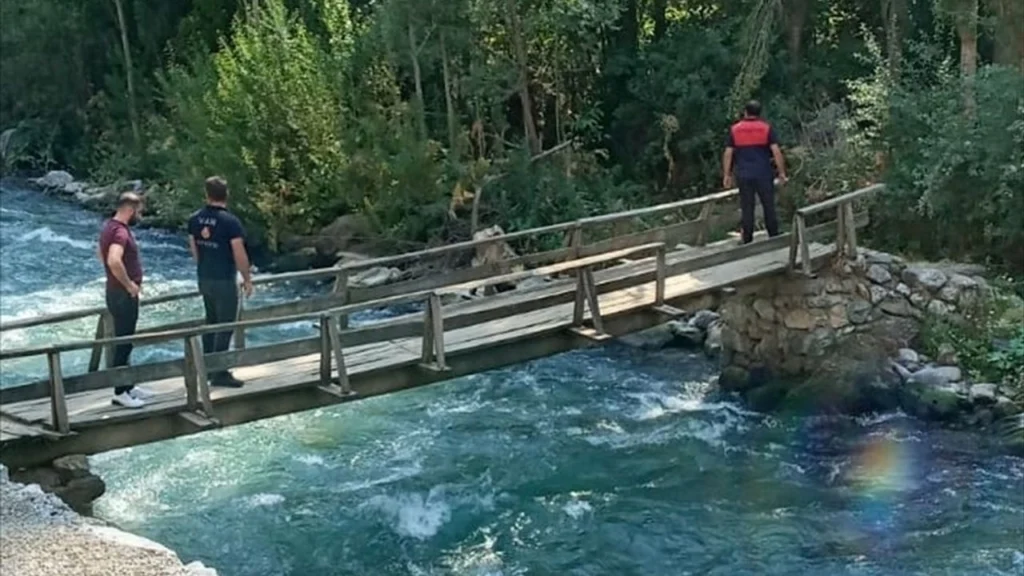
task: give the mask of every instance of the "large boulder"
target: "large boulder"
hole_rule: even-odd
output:
[[[675,338],[668,324],[662,324],[648,329],[623,336],[618,340],[628,346],[645,350],[659,350],[668,346]]]
[[[347,214],[337,218],[329,225],[322,229],[313,240],[313,246],[321,256],[332,256],[347,249],[354,244],[367,241],[372,235],[372,227],[369,221],[361,214]]]
[[[275,273],[283,273],[307,270],[313,268],[318,258],[317,250],[311,247],[306,247],[279,255],[273,261],[270,266],[270,270]]]
[[[670,331],[679,345],[689,348],[697,348],[703,346],[705,334],[701,329],[687,322],[677,321],[673,321],[668,323]]]
[[[900,404],[904,411],[923,419],[945,421],[953,420],[962,413],[970,409],[971,402],[965,385],[961,382],[962,374],[959,368],[944,366],[923,369],[913,374],[901,389]]]
[[[912,288],[919,287],[923,288],[933,293],[938,292],[945,285],[948,280],[948,276],[940,270],[933,268],[922,266],[909,266],[902,272],[902,280]]]
[[[708,326],[705,333],[704,346],[704,350],[707,356],[712,357],[716,357],[720,354],[722,349],[723,329],[723,323],[720,321],[715,321]]]
[[[349,276],[348,283],[349,287],[369,288],[383,285],[399,281],[402,277],[402,271],[396,268],[378,267],[373,267],[358,272]]]
[[[74,181],[74,177],[68,172],[61,170],[50,171],[50,172],[39,178],[32,180],[34,184],[47,191],[53,191],[62,190]]]

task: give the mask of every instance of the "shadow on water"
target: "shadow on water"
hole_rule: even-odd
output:
[[[598,350],[579,351],[397,394],[94,456],[94,468],[108,481],[108,493],[97,503],[97,512],[120,526],[173,547],[185,559],[200,559],[226,576],[297,575],[718,575],[1014,575],[1024,572],[1024,460],[993,454],[976,435],[931,429],[898,414],[859,419],[771,417],[707,396],[716,368],[703,357],[674,351],[644,352],[613,344]],[[3,190],[0,200],[0,312],[4,319],[100,303],[101,272],[88,247],[100,219],[20,191]],[[154,231],[140,232],[154,290],[190,285],[192,271],[179,237]],[[90,326],[23,338],[56,339]],[[31,377],[35,368],[25,366],[20,376]],[[285,289],[275,298],[297,297]]]

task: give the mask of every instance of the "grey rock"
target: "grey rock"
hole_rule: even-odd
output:
[[[353,244],[361,241],[366,242],[371,236],[372,228],[368,220],[360,214],[347,214],[337,218],[330,224],[321,230],[313,242],[314,246],[320,255],[332,255],[347,249]]]
[[[886,284],[892,281],[892,275],[885,267],[879,264],[870,264],[866,273],[866,277],[871,281],[877,284]]]
[[[995,405],[998,400],[998,385],[990,383],[979,383],[970,387],[969,394],[971,401],[976,404]]]
[[[878,308],[885,313],[894,316],[906,318],[915,318],[920,317],[921,313],[905,298],[897,296],[893,296],[882,301]]]
[[[703,345],[705,336],[704,331],[699,328],[688,323],[677,321],[668,322],[669,329],[674,337],[674,341],[685,347],[699,347]]]
[[[292,252],[285,253],[277,257],[271,265],[271,269],[277,273],[293,272],[311,269],[318,256],[316,249],[312,247],[304,247]]]
[[[909,266],[902,272],[902,280],[912,287],[922,287],[933,293],[938,291],[945,285],[948,280],[948,276],[943,272],[933,268],[918,266]]]
[[[931,301],[927,306],[927,312],[935,316],[944,317],[949,315],[955,310],[952,306],[941,300],[936,299]]]
[[[891,293],[889,290],[881,286],[872,285],[869,292],[870,294],[870,299],[871,303],[876,305],[880,303],[886,299]]]
[[[960,362],[955,348],[950,343],[941,343],[936,353],[936,362],[943,366],[955,366]]]
[[[753,308],[757,315],[762,319],[769,322],[773,322],[775,319],[775,310],[771,302],[766,299],[759,298],[754,300],[753,304]]]
[[[57,459],[52,462],[51,466],[58,474],[62,483],[68,483],[75,479],[82,478],[92,475],[90,471],[88,460],[86,456],[82,455],[69,455]]]
[[[752,379],[748,371],[737,366],[727,366],[722,371],[718,379],[718,387],[722,390],[728,392],[742,392],[748,390],[752,384]]]
[[[1007,418],[1021,413],[1021,408],[1016,405],[1010,398],[1001,395],[998,396],[993,410],[994,414],[997,419]]]
[[[902,282],[897,284],[895,289],[897,293],[905,297],[909,297],[912,291],[908,285]]]
[[[401,271],[395,268],[377,267],[373,267],[359,272],[349,277],[349,285],[352,286],[369,288],[388,284],[400,280],[402,275]]]
[[[720,353],[722,349],[723,326],[720,320],[708,325],[704,342],[704,350],[706,355],[710,357],[717,357]]]
[[[898,350],[897,358],[897,362],[906,367],[919,365],[921,361],[920,356],[915,350],[908,348],[902,348]]]
[[[61,170],[56,170],[49,172],[43,176],[32,181],[36,185],[49,190],[55,190],[62,189],[74,181],[74,177],[68,172]]]
[[[847,306],[847,315],[851,323],[857,325],[866,323],[870,321],[872,312],[872,307],[870,303],[864,300],[857,299],[850,302]]]
[[[939,367],[927,367],[913,373],[909,382],[931,387],[943,386],[962,381],[962,371],[957,366],[941,366]]]
[[[905,383],[909,381],[912,375],[912,373],[909,369],[897,362],[890,362],[890,370],[899,377],[901,383]]]
[[[962,386],[955,383],[928,384],[914,378],[918,373],[912,377],[900,391],[900,404],[905,412],[923,419],[946,421],[954,419],[969,407],[969,400]]]
[[[647,350],[657,350],[665,348],[674,340],[674,336],[667,324],[662,324],[651,328],[624,336],[619,339],[623,344],[636,348]]]
[[[691,326],[695,327],[702,331],[706,330],[714,323],[720,320],[720,315],[714,311],[708,310],[698,310],[688,322]]]
[[[920,310],[925,310],[931,298],[926,294],[919,291],[915,291],[911,293],[909,298],[909,302],[916,308]]]

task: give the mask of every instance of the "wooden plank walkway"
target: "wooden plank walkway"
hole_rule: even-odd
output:
[[[501,346],[507,342],[567,329],[572,325],[574,304],[560,304],[553,306],[445,332],[445,348],[448,355],[475,353]],[[182,377],[139,383],[157,394],[143,409],[129,410],[111,405],[109,389],[67,395],[66,400],[71,426],[76,430],[122,421],[144,419],[157,414],[177,413],[186,410],[185,385]],[[665,300],[684,300],[785,270],[788,265],[788,249],[777,250],[665,278]],[[211,396],[216,411],[217,404],[242,397],[314,385],[319,381],[319,353],[238,369],[235,374],[247,383],[242,389],[212,389]],[[359,346],[344,348],[346,368],[350,377],[367,372],[393,369],[418,364],[421,354],[421,338],[411,337]],[[599,295],[601,315],[607,317],[643,310],[655,305],[655,282],[643,284]],[[48,397],[3,406],[3,412],[24,423],[45,424],[50,417],[50,401]],[[510,308],[518,300],[530,299],[559,290],[559,285],[507,293],[507,297],[499,296],[471,302],[467,307]],[[652,262],[639,262],[604,271],[602,280],[608,281],[626,274],[636,274],[638,268],[653,270]],[[16,429],[4,425],[5,443],[22,436],[46,433],[41,427],[20,425]],[[832,252],[831,247],[814,243],[811,258],[819,258]],[[673,262],[682,262],[687,253],[674,253]],[[337,367],[332,362],[332,369],[337,375]]]
[[[791,232],[740,246],[734,239],[707,244],[708,233],[716,222],[730,222],[734,216],[714,214],[713,203],[735,198],[735,190],[649,207],[367,261],[354,266],[262,277],[261,283],[334,278],[329,295],[247,311],[239,322],[208,327],[197,319],[159,326],[129,337],[111,338],[109,314],[93,308],[0,324],[0,331],[30,328],[92,316],[97,318],[96,339],[0,351],[0,361],[43,356],[48,363],[47,379],[0,391],[0,460],[11,466],[32,466],[69,453],[90,454],[398,391],[588,346],[665,321],[704,296],[781,272],[813,274],[813,267],[826,257],[857,257],[856,230],[867,223],[867,212],[854,212],[854,202],[884,187],[876,185],[797,210]],[[365,267],[452,257],[466,250],[481,250],[508,239],[554,234],[564,234],[562,247],[477,266],[403,279],[374,289],[350,287],[347,275]],[[174,341],[184,343],[186,357],[127,367],[100,369],[117,344],[152,345]],[[246,330],[298,322],[318,322],[320,335],[250,348],[245,345]],[[131,410],[111,405],[112,387],[136,383],[156,394],[143,409]],[[348,317],[365,310],[422,303],[423,311],[349,328]],[[203,355],[201,334],[233,331],[235,350]],[[88,373],[65,375],[60,355],[78,350],[92,350]],[[229,368],[247,384],[241,389],[208,388],[207,374]],[[513,283],[517,290],[444,305],[443,297]],[[672,213],[696,207],[702,209],[696,220],[672,221]],[[584,231],[598,232],[615,226],[613,236],[585,242]],[[647,218],[646,229],[630,232],[626,228]],[[184,293],[161,298],[168,302],[195,296]],[[836,220],[823,222],[819,216],[835,211]],[[530,288],[518,283],[530,279],[544,279]],[[669,249],[689,240],[696,248]]]

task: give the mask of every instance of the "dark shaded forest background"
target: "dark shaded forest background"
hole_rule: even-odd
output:
[[[237,208],[273,247],[289,234],[310,234],[345,213],[364,213],[381,236],[408,247],[468,237],[474,194],[480,223],[515,230],[612,210],[705,194],[721,187],[720,154],[726,130],[747,98],[759,98],[785,144],[792,181],[782,194],[786,208],[884,179],[890,186],[873,211],[872,237],[885,247],[931,258],[971,259],[1016,272],[1024,270],[1024,8],[1022,0],[105,0],[4,0],[0,5],[0,123],[3,170],[25,172],[61,168],[96,182],[140,177],[157,184],[151,196],[162,212],[184,211],[200,202],[202,178],[216,172],[230,179]]]

